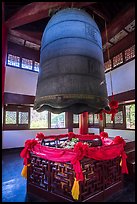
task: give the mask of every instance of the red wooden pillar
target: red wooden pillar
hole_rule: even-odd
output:
[[[65,116],[66,114],[66,121],[65,119],[66,123],[66,127],[68,128],[68,132],[73,132],[73,113],[69,112],[66,112]]]
[[[5,78],[6,66],[6,62],[7,48],[7,28],[4,22],[2,24],[2,105],[4,105],[4,90]]]
[[[88,132],[88,112],[85,112],[79,115],[80,116],[79,119],[79,128],[80,134],[87,134]]]

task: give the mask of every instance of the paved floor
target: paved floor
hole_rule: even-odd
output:
[[[8,152],[4,152],[2,156],[2,202],[48,202],[36,196],[28,195],[27,196],[26,189],[26,179],[25,179],[20,175],[23,165],[23,160],[24,159],[20,158],[20,151],[12,151]],[[135,202],[135,183],[134,181],[130,181],[126,180],[125,183],[124,188],[109,199],[105,202]]]

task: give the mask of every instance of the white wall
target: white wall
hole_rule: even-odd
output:
[[[44,133],[45,137],[47,135],[53,135],[64,134],[68,133],[68,129],[49,129],[45,130],[17,130],[9,131],[11,130],[5,131],[3,131],[2,134],[2,149],[15,148],[20,147],[24,147],[25,141],[29,139],[33,139],[35,138],[37,133],[41,132]]]
[[[80,134],[80,132],[79,128],[73,128],[73,133],[76,134]]]
[[[38,73],[33,72],[21,69],[15,68],[8,66],[6,68],[5,88],[5,92],[14,93],[20,94],[29,95],[35,96],[37,83],[38,75]],[[135,60],[133,60],[111,71],[112,76],[113,90],[114,94],[116,94],[124,92],[135,89]],[[106,74],[105,73],[107,86],[108,96],[111,95],[110,76],[110,72],[107,73]]]
[[[98,135],[99,133],[99,128],[88,128],[88,133],[93,133]]]
[[[112,80],[113,91],[114,95],[120,93],[135,89],[135,60],[133,60],[117,68],[112,71],[111,70]],[[105,74],[106,78],[106,79],[107,86],[108,96],[112,95],[111,87],[110,82],[110,72],[109,72]]]
[[[124,130],[110,129],[104,129],[104,132],[107,132],[110,138],[111,137],[120,136],[127,141],[135,141],[135,131],[133,130]]]
[[[35,96],[36,92],[37,81],[38,77],[38,73],[21,69],[17,68],[15,68],[7,66],[6,68],[5,85],[5,89],[4,91],[6,92],[18,94],[30,95]]]

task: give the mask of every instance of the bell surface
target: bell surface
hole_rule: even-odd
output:
[[[68,8],[59,11],[51,18],[46,27],[43,34],[41,43],[40,58],[40,68],[37,85],[35,101],[34,102],[34,109],[40,112],[46,110],[55,113],[67,112],[71,112],[77,114],[84,112],[88,112],[95,113],[100,112],[104,108],[108,106],[108,100],[104,68],[104,64],[102,46],[102,41],[100,31],[97,25],[90,15],[84,11],[79,9],[73,8]]]

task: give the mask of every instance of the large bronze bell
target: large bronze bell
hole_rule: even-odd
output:
[[[50,111],[54,113],[68,112],[72,112],[78,114],[85,112],[99,113],[102,109],[108,106],[108,100],[105,76],[104,69],[104,64],[102,48],[102,41],[99,29],[97,25],[90,15],[84,11],[79,9],[73,8],[68,8],[59,11],[51,18],[44,31],[41,43],[40,62],[40,71],[39,73],[35,100],[34,104],[34,108],[39,112],[46,110]]]

